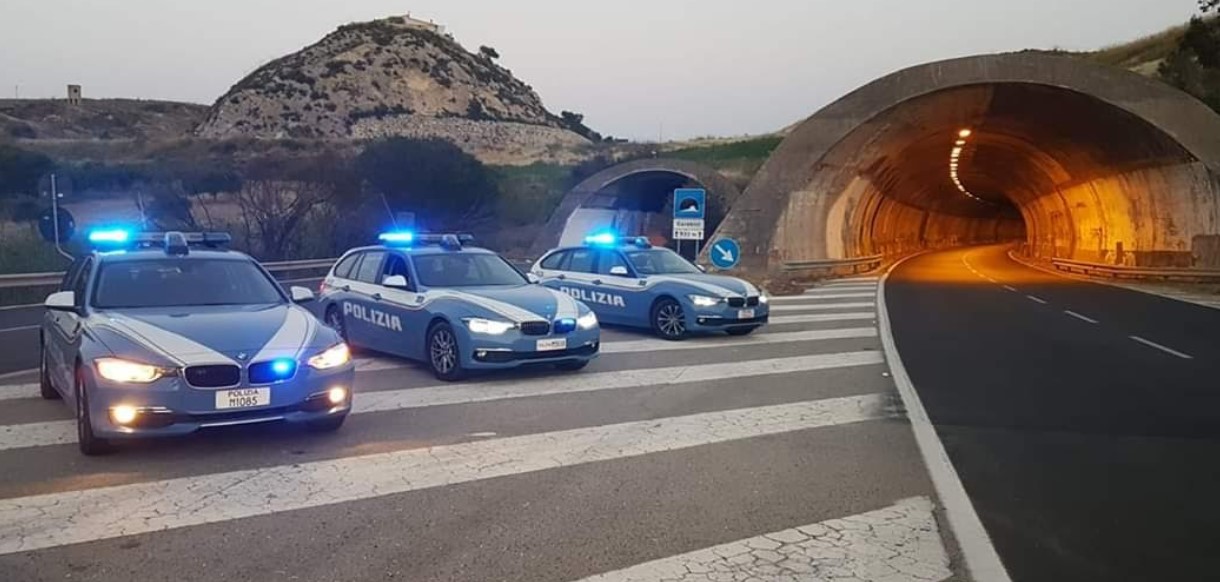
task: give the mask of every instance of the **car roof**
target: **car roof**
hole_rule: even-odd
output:
[[[180,260],[203,259],[214,259],[240,261],[244,260],[248,261],[254,259],[244,254],[236,251],[221,249],[199,248],[191,248],[187,255],[168,255],[163,248],[147,248],[113,251],[94,251],[94,255],[102,262],[111,263],[155,259],[171,259]]]
[[[414,256],[421,256],[443,254],[497,254],[493,251],[480,247],[464,246],[460,249],[454,250],[447,249],[437,245],[430,245],[412,246],[398,246],[376,245],[354,248],[348,251],[345,255],[361,251],[379,251],[396,252],[407,255]]]
[[[580,250],[588,249],[589,250],[609,250],[632,251],[669,250],[664,247],[653,246],[647,247],[643,247],[633,244],[619,244],[617,245],[578,245],[555,248],[547,252],[548,255],[559,251]]]

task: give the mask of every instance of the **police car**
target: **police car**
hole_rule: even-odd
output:
[[[353,345],[425,362],[437,378],[448,381],[460,379],[469,371],[517,367],[529,363],[553,364],[563,370],[574,371],[585,367],[600,351],[600,329],[596,314],[571,296],[536,285],[499,255],[484,249],[466,246],[473,239],[468,235],[395,232],[380,235],[381,245],[354,249],[346,253],[335,265],[322,284],[321,298],[325,321]]]
[[[695,332],[724,331],[731,335],[747,335],[767,323],[769,317],[768,296],[749,283],[737,278],[709,274],[671,250],[652,246],[647,239],[640,237],[621,237],[603,233],[587,237],[583,246],[554,249],[542,256],[531,269],[531,274],[539,277],[543,285],[561,291],[589,304],[603,322],[652,329],[661,339],[680,340]]]
[[[135,233],[125,230],[104,230],[87,235],[95,250],[78,258],[66,274],[58,291],[47,297],[41,331],[40,385],[43,398],[63,399],[75,409],[80,451],[88,455],[106,452],[115,439],[180,435],[203,428],[278,421],[301,423],[315,430],[338,430],[350,410],[354,366],[342,338],[297,304],[315,299],[310,289],[294,287],[287,293],[252,257],[222,248],[231,238],[223,233]]]

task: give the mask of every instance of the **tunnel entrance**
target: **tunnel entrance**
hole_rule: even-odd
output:
[[[1032,54],[977,56],[916,67],[874,82],[832,104],[798,126],[762,169],[717,234],[744,240],[747,266],[774,269],[786,262],[875,256],[896,257],[923,249],[1019,240],[1031,255],[1137,266],[1206,267],[1219,262],[1220,218],[1220,117],[1196,100],[1155,80],[1070,58]]]
[[[629,162],[608,168],[583,181],[567,194],[536,241],[533,251],[540,254],[553,247],[580,244],[589,233],[609,229],[622,234],[647,236],[655,244],[677,250],[690,259],[697,255],[694,241],[684,241],[680,244],[672,240],[673,190],[680,188],[702,188],[707,191],[706,234],[710,235],[720,224],[731,205],[739,196],[739,190],[715,170],[695,163],[681,160],[648,159]]]

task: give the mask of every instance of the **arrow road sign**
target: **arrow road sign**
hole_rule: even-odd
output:
[[[731,269],[737,265],[740,260],[740,246],[734,239],[722,238],[715,242],[709,252],[709,256],[713,265],[718,269],[723,270]]]

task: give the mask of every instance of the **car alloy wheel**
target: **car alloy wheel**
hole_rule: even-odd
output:
[[[683,310],[680,304],[671,299],[665,299],[655,308],[654,319],[654,327],[661,336],[667,339],[682,339],[686,334],[685,319]]]
[[[439,323],[433,327],[428,336],[427,346],[428,354],[428,361],[436,377],[442,380],[451,381],[461,379],[463,372],[461,365],[457,338],[449,324]]]
[[[76,374],[75,388],[76,414],[79,450],[85,455],[92,456],[111,452],[111,445],[109,441],[95,436],[92,424],[88,401],[87,392],[85,388],[82,373],[78,370]]]
[[[332,306],[326,310],[325,323],[339,334],[344,341],[348,342],[344,319],[339,309],[335,306]]]

